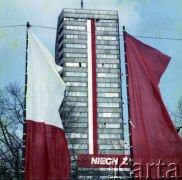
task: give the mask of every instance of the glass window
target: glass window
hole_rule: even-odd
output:
[[[121,135],[119,134],[107,134],[109,133],[105,134],[101,134],[100,132],[99,137],[101,139],[117,139],[121,138]]]
[[[77,133],[71,133],[70,136],[72,138],[87,138],[87,134]]]
[[[78,63],[66,62],[66,67],[86,67],[86,63]]]
[[[98,113],[98,117],[120,117],[120,113]]]
[[[103,36],[97,35],[96,38],[98,40],[116,40],[116,36]]]
[[[117,55],[111,54],[97,54],[97,58],[101,58],[110,59],[117,59]]]
[[[79,49],[83,48],[86,48],[86,45],[84,44],[65,44],[65,47],[68,48],[81,48]]]
[[[88,113],[84,112],[78,112],[73,114],[75,115],[73,116],[78,117],[88,117]]]
[[[98,97],[119,97],[119,93],[98,93]]]
[[[117,31],[117,28],[115,27],[106,27],[102,26],[104,27],[96,27],[96,30],[99,31]]]
[[[86,30],[86,27],[84,26],[76,26],[66,25],[66,29],[71,30]]]
[[[114,128],[115,129],[116,128],[120,128],[120,123],[99,123],[99,128]]]
[[[75,106],[86,107],[87,105],[87,103],[85,102],[67,102],[65,103],[69,106]]]
[[[87,96],[87,92],[73,92],[69,91],[71,92],[66,92],[66,96]]]
[[[72,53],[66,53],[66,57],[73,57],[84,58],[88,56],[86,54]]]
[[[100,68],[118,68],[117,65],[118,64],[111,64],[105,63],[99,64],[98,62],[97,67]]]
[[[115,50],[113,49],[118,49],[118,46],[112,45],[97,45],[97,49],[110,49]]]
[[[87,83],[83,82],[66,82],[66,86],[79,86],[86,87],[87,85]]]
[[[72,76],[70,77],[79,76],[86,77],[86,73],[76,72],[66,72],[66,75],[67,77]]]
[[[98,87],[119,87],[119,84],[117,83],[97,83]]]
[[[68,39],[86,39],[86,35],[84,35],[78,34],[80,35],[72,34],[67,34],[66,37]]]
[[[98,107],[119,107],[119,103],[98,103]]]
[[[97,77],[104,77],[111,78],[115,78],[119,77],[118,74],[114,73],[116,74],[108,73],[99,73],[98,72]]]

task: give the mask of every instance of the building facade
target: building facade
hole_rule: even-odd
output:
[[[124,133],[123,130],[122,105],[121,76],[120,46],[119,37],[119,26],[118,13],[115,11],[76,9],[63,9],[58,18],[55,55],[57,64],[64,67],[61,75],[66,84],[66,92],[67,97],[66,102],[66,106],[70,107],[74,107],[75,112],[74,115],[77,119],[75,131],[68,133],[69,138],[73,140],[69,146],[74,149],[74,158],[80,155],[119,155],[124,153],[123,146]],[[97,176],[107,176],[105,172]],[[89,174],[85,175],[83,173],[78,176],[89,176]]]

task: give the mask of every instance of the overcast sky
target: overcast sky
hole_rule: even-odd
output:
[[[125,26],[127,32],[134,36],[158,37],[162,37],[182,39],[182,0],[84,0],[84,9],[91,9],[114,10],[119,12],[120,26],[120,33],[122,36],[122,26]],[[63,8],[80,8],[80,0],[12,0],[0,0],[0,26],[17,25],[26,25],[27,20],[33,25],[53,27],[56,27],[57,23],[57,19],[60,13]],[[24,81],[25,63],[25,47],[26,27],[16,27],[12,28],[0,28],[0,87],[14,81],[20,81],[23,86]],[[156,48],[171,57],[171,61],[161,80],[160,87],[162,96],[167,108],[174,110],[180,97],[182,97],[182,40],[166,40],[147,38],[137,38],[147,44]],[[55,39],[56,30],[52,29],[36,28],[32,28],[32,30],[43,42],[54,56]],[[122,68],[124,67],[123,48],[122,45],[121,48]],[[121,44],[123,43],[121,36]]]

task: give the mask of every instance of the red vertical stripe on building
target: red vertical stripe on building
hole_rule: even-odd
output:
[[[91,20],[91,37],[92,53],[92,82],[93,98],[93,140],[94,150],[94,154],[98,154],[98,144],[97,127],[97,91],[96,87],[97,89],[96,74],[96,50],[95,33],[95,21],[93,20]]]

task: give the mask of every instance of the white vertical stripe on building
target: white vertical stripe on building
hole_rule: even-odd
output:
[[[93,146],[93,97],[92,80],[92,50],[91,35],[92,37],[91,30],[91,20],[87,20],[87,43],[88,59],[88,130],[89,146],[89,154],[93,154],[94,153]]]

